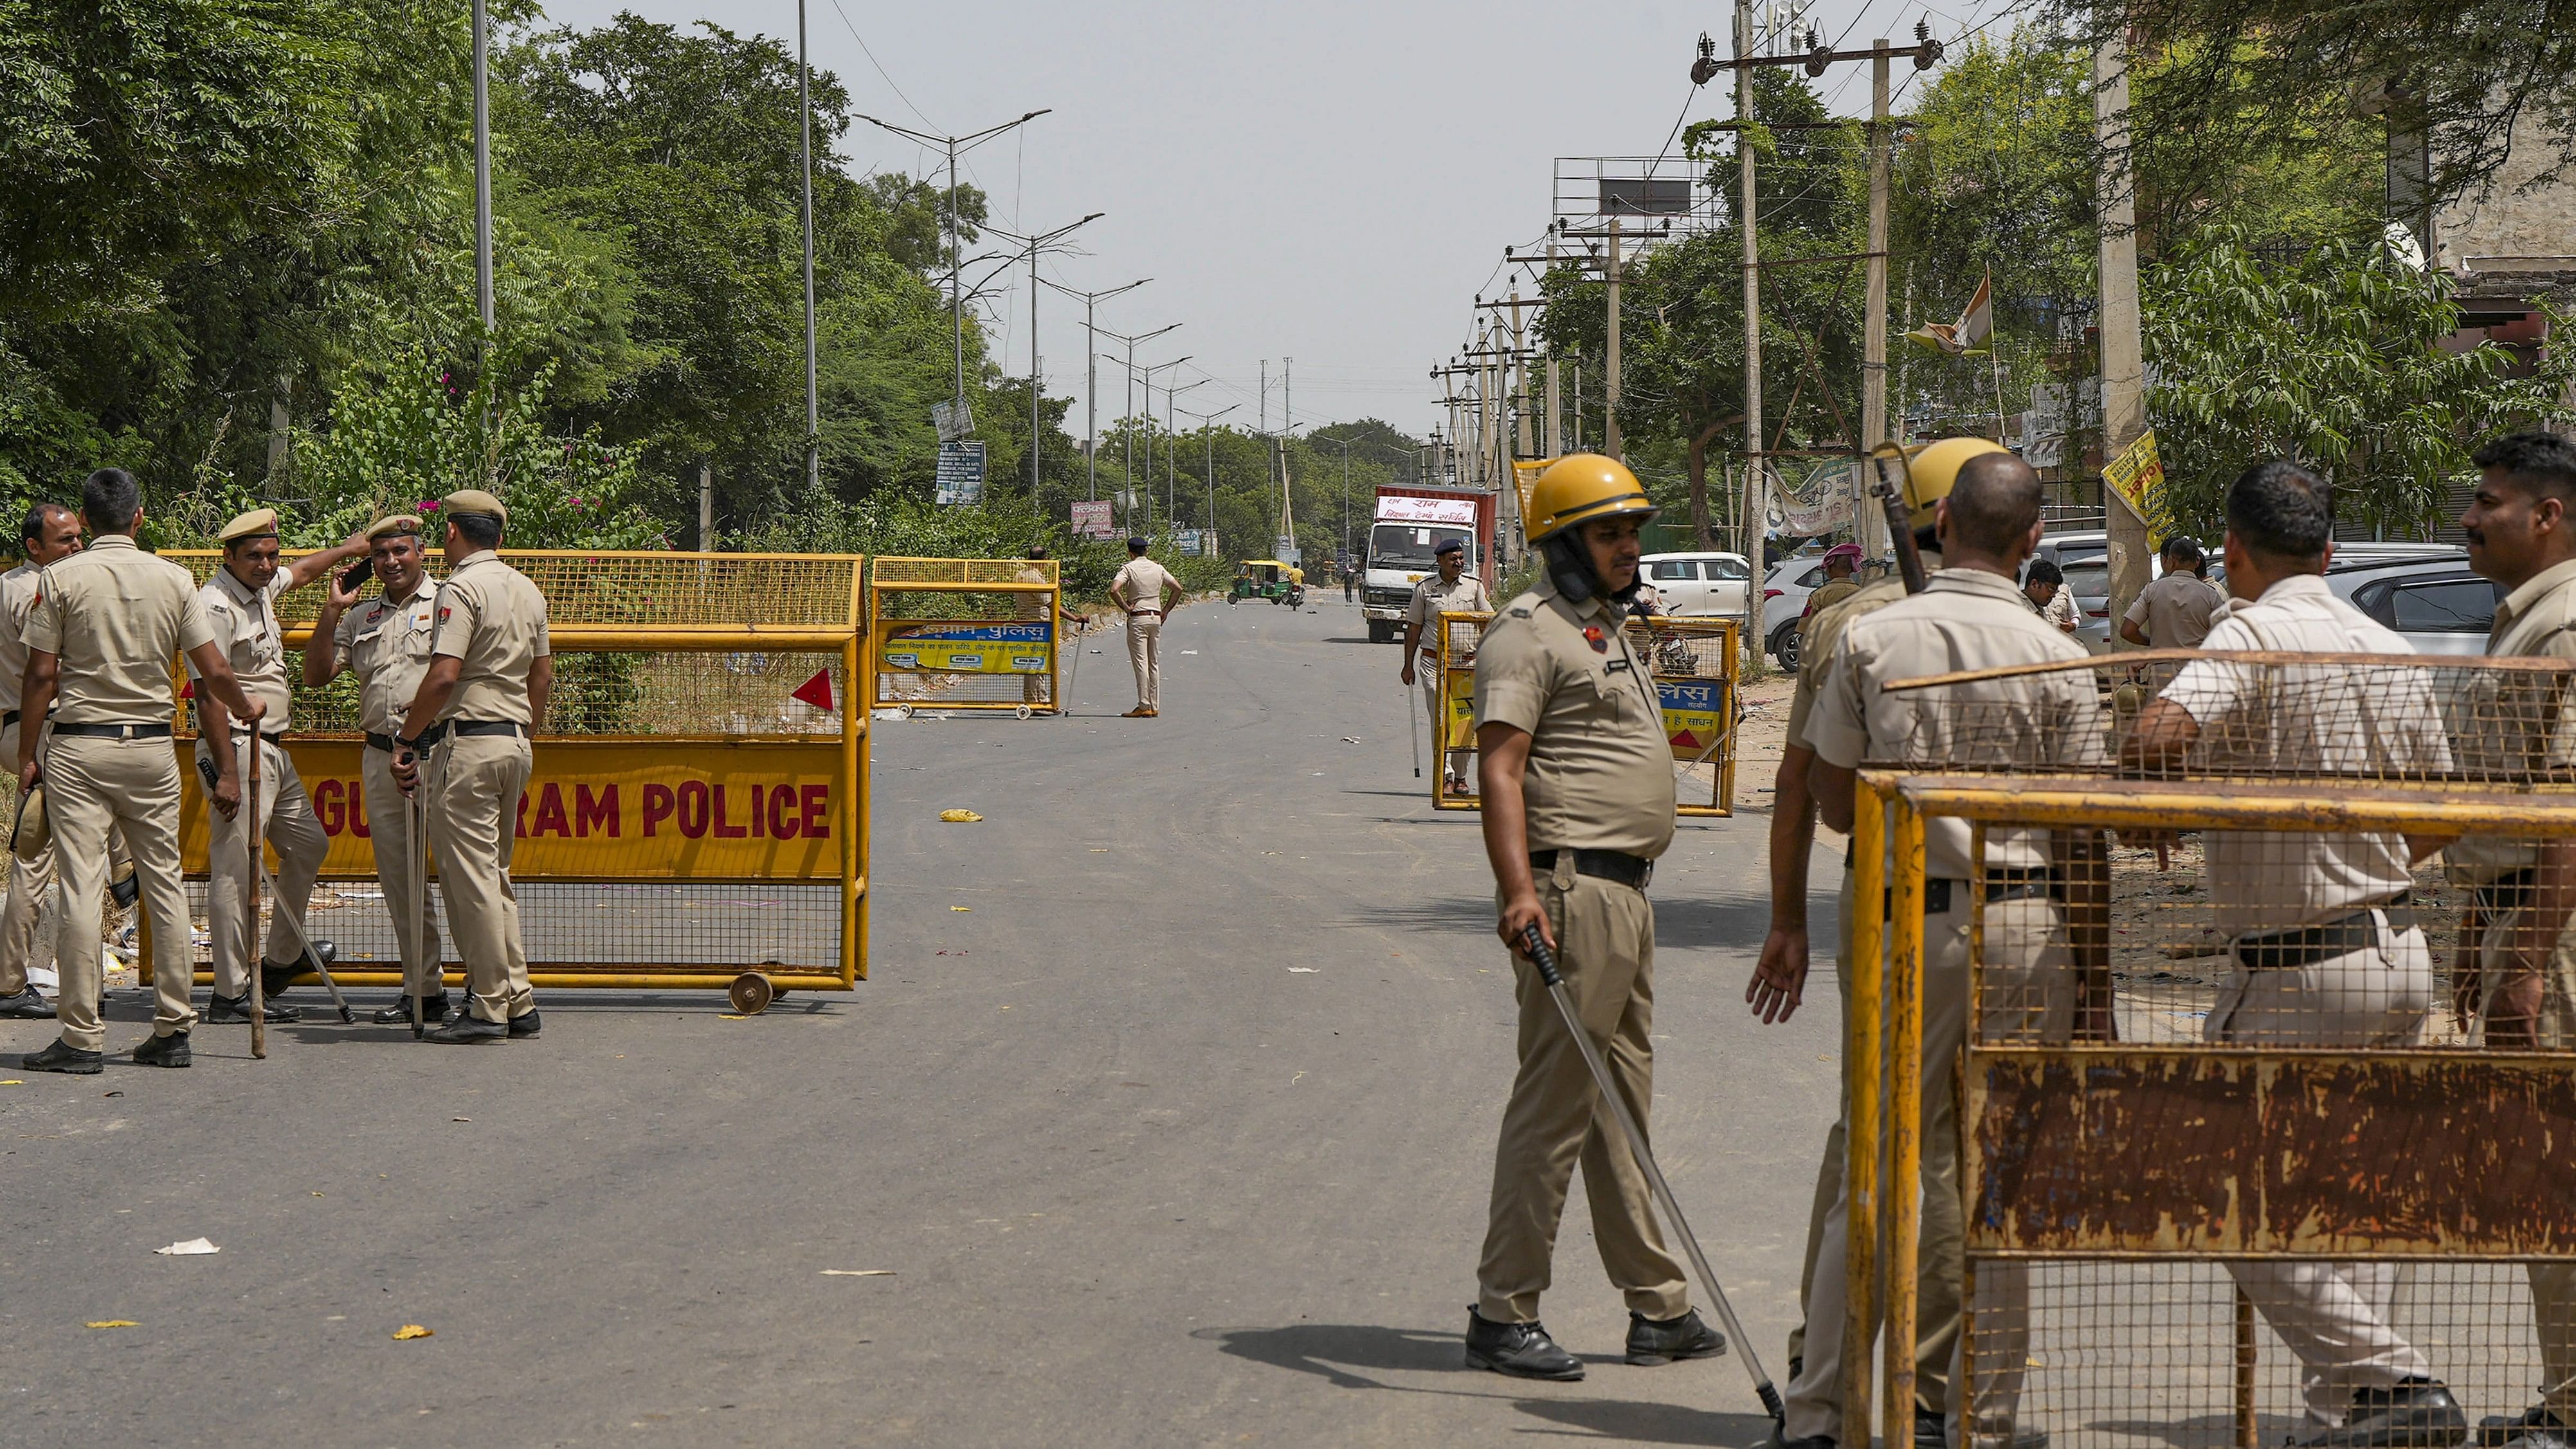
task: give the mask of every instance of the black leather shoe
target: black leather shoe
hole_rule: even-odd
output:
[[[2568,1439],[2567,1429],[2544,1404],[2534,1406],[2518,1416],[2489,1415],[2481,1419],[2469,1442],[2481,1449],[2496,1449],[2525,1437],[2526,1431],[2536,1429],[2547,1435],[2564,1441]]]
[[[308,979],[317,979],[321,971],[337,960],[337,947],[329,940],[317,940],[312,943],[312,949],[291,962],[282,963],[264,958],[262,964],[262,989],[265,996],[273,997]]]
[[[2469,1435],[2467,1416],[2444,1385],[2432,1380],[2414,1379],[2390,1388],[2365,1388],[2357,1391],[2344,1425],[2296,1442],[2304,1449],[2453,1449]]]
[[[46,1000],[35,986],[31,983],[18,993],[0,998],[0,1018],[17,1019],[54,1019],[58,1015],[54,1004]]]
[[[1797,1438],[1787,1436],[1783,1421],[1774,1418],[1771,1423],[1769,1435],[1765,1443],[1766,1449],[1837,1449],[1836,1441],[1831,1436],[1820,1436]]]
[[[2570,1449],[2571,1437],[2567,1429],[2553,1421],[2549,1426],[2532,1425],[2524,1427],[2517,1437],[2507,1442],[2506,1449]]]
[[[1650,1320],[1633,1311],[1626,1340],[1626,1363],[1639,1366],[1659,1366],[1678,1360],[1696,1359],[1721,1355],[1727,1351],[1726,1339],[1700,1319],[1695,1310],[1688,1310],[1682,1315],[1665,1321]]]
[[[460,1014],[442,1026],[426,1033],[426,1040],[443,1044],[478,1044],[505,1040],[509,1029],[501,1023],[487,1021],[467,1011]]]
[[[1488,1369],[1508,1376],[1557,1381],[1577,1381],[1585,1376],[1584,1364],[1555,1343],[1540,1323],[1500,1323],[1485,1319],[1473,1307],[1465,1342],[1465,1361],[1469,1367]]]
[[[26,1055],[22,1061],[22,1070],[74,1074],[98,1074],[103,1071],[104,1053],[74,1048],[59,1039],[38,1052]]]
[[[183,1031],[165,1035],[156,1035],[133,1050],[132,1059],[136,1064],[172,1068],[186,1068],[191,1066],[192,1056],[188,1033]]]
[[[411,1021],[412,998],[407,994],[397,997],[391,1005],[378,1009],[371,1018],[378,1024],[397,1024],[408,1025]],[[422,1019],[425,1025],[444,1024],[449,1010],[449,996],[443,991],[424,1000],[422,1008]]]
[[[249,1024],[251,1020],[248,992],[242,996],[229,998],[218,995],[210,996],[204,1020],[211,1024]],[[272,1023],[292,1023],[300,1020],[300,1008],[291,1005],[263,1004],[265,1021]]]
[[[129,869],[125,875],[111,882],[109,887],[113,900],[119,909],[131,909],[139,898],[139,877],[133,870]]]
[[[540,1012],[532,1010],[509,1020],[506,1026],[506,1036],[512,1040],[534,1039],[540,1035],[542,1027]]]

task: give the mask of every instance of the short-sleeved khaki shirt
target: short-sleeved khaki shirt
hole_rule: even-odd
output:
[[[551,654],[546,602],[535,585],[491,550],[481,550],[458,562],[435,596],[431,654],[459,658],[463,664],[458,683],[438,721],[469,720],[534,724],[527,684],[534,662]]]
[[[1892,573],[1855,588],[1809,613],[1802,623],[1800,661],[1784,740],[1812,749],[1808,734],[1817,692],[1826,676],[1827,664],[1848,623],[1906,597],[1901,574]],[[1942,566],[1939,554],[1925,553],[1922,557],[1926,571],[1936,571]]]
[[[398,599],[388,594],[349,610],[338,620],[333,637],[335,668],[353,671],[360,683],[360,727],[367,732],[400,738],[404,733],[405,716],[429,667],[435,621],[436,584],[424,574],[411,593]]]
[[[2464,769],[2510,779],[2566,769],[2576,761],[2576,700],[2550,701],[2545,696],[2551,684],[2492,673],[2472,681],[2452,709],[2461,724],[2458,763]],[[2548,658],[2576,661],[2576,560],[2548,568],[2516,588],[2498,605],[2485,652],[2491,656]],[[2457,884],[2482,884],[2536,864],[2536,849],[2529,840],[2490,836],[2467,836],[2456,841],[2445,850],[2446,875]]]
[[[262,701],[267,709],[260,729],[271,736],[290,729],[291,694],[286,669],[282,633],[275,616],[274,601],[291,587],[291,579],[283,567],[264,589],[252,590],[219,565],[212,579],[199,590],[199,603],[244,692]],[[191,679],[198,677],[193,662],[187,667]]]
[[[2123,616],[2124,622],[2139,624],[2153,648],[2200,648],[2211,631],[2213,614],[2225,601],[2224,595],[2213,585],[2189,571],[2167,571],[2144,588]]]
[[[41,566],[24,561],[0,576],[0,710],[15,712],[19,707],[28,652],[22,635],[35,598]]]
[[[1572,605],[1544,578],[1532,591],[1508,602],[1481,636],[1475,667],[1476,724],[1505,724],[1532,735],[1523,785],[1529,849],[1608,849],[1650,859],[1663,853],[1673,837],[1676,799],[1672,754],[1649,665],[1631,651],[1616,616],[1598,599]]]
[[[1169,572],[1149,557],[1130,558],[1114,578],[1110,591],[1112,597],[1128,614],[1143,611],[1163,612],[1167,595],[1178,583]]]
[[[169,673],[171,657],[216,640],[192,575],[179,565],[141,551],[127,535],[109,534],[43,569],[24,633],[25,648],[55,655],[59,661],[57,697],[51,717],[56,723],[159,724],[171,722],[175,708]]]
[[[1492,612],[1493,604],[1482,582],[1472,574],[1462,573],[1455,584],[1445,583],[1436,572],[1417,582],[1405,615],[1405,623],[1421,628],[1420,652],[1427,654],[1436,652],[1438,644],[1436,623],[1439,615],[1445,612]]]
[[[1848,623],[1826,670],[1808,726],[1809,741],[1820,759],[1843,769],[1874,761],[1938,767],[2008,768],[2100,764],[2107,751],[2093,673],[2077,668],[1892,693],[1881,686],[1893,681],[2005,666],[2087,658],[2086,650],[2038,617],[2015,582],[1984,570],[1956,569],[1933,575],[1923,593],[1900,598]],[[1965,819],[1936,817],[1926,821],[1926,875],[1962,880],[1972,874],[1972,826]],[[1996,829],[1987,832],[1985,868],[2035,869],[2050,864],[2046,830]]]

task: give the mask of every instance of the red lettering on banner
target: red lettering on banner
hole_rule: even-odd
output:
[[[620,835],[620,817],[618,805],[618,786],[612,784],[605,786],[601,794],[595,797],[591,785],[576,784],[574,832],[577,837],[588,838],[594,826],[602,827],[602,833],[612,838]]]
[[[710,799],[708,786],[705,781],[691,780],[682,783],[676,790],[676,814],[678,827],[686,838],[696,839],[705,836],[708,827]]]
[[[675,798],[671,789],[663,785],[648,784],[643,787],[643,835],[648,838],[654,836],[656,823],[674,815]]]
[[[802,787],[803,818],[801,824],[802,834],[808,838],[821,839],[830,837],[831,831],[827,814],[830,802],[830,789],[829,785],[815,784]]]
[[[360,781],[351,780],[345,784],[345,793],[350,805],[346,813],[350,830],[360,839],[371,839],[371,828],[367,809],[361,808],[359,802],[363,799]]]
[[[761,838],[767,834],[764,808],[767,797],[766,787],[755,783],[751,786],[752,798],[749,829],[753,838]]]
[[[724,785],[717,784],[712,787],[712,833],[718,838],[743,838],[749,833],[745,826],[729,824]]]
[[[559,784],[550,781],[543,786],[538,804],[537,821],[532,833],[536,835],[552,834],[558,837],[570,837],[571,829]]]
[[[529,835],[527,823],[527,814],[530,801],[523,790],[518,799],[515,817],[514,838],[523,839]]]
[[[801,822],[796,812],[798,808],[797,792],[793,786],[781,786],[769,794],[765,815],[769,833],[777,839],[788,840],[797,837]]]
[[[311,801],[316,819],[328,836],[337,836],[342,833],[346,819],[346,804],[341,783],[335,780],[324,780],[315,784],[311,793]]]

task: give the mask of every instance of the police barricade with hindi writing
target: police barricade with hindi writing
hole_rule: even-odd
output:
[[[1731,817],[1735,763],[1740,626],[1735,619],[1656,617],[1629,619],[1625,626],[1631,650],[1649,662],[1677,772],[1677,815],[1684,817]],[[1474,666],[1476,646],[1492,614],[1466,611],[1439,615],[1436,653],[1441,668],[1433,736],[1444,766],[1433,773],[1433,804],[1440,809],[1467,810],[1481,808],[1471,754],[1475,747]],[[1461,761],[1453,787],[1447,761]],[[1694,802],[1704,790],[1707,803]]]
[[[1848,900],[1889,904],[1853,912],[1844,1062],[1850,1093],[1843,1443],[1869,1443],[1873,1407],[1903,1434],[1916,1397],[1915,1324],[1956,1305],[1918,1303],[1916,1189],[1954,1161],[1964,1249],[1939,1293],[1960,1293],[1963,1381],[1951,1387],[1985,1449],[2047,1433],[2053,1448],[2275,1445],[2374,1413],[2412,1421],[2353,1424],[2351,1444],[2501,1445],[2516,1432],[2473,1429],[2576,1392],[2576,1197],[2566,1192],[2566,1143],[2576,1139],[2576,938],[2544,864],[2576,836],[2571,666],[2553,660],[2151,651],[1888,683],[1913,731],[1898,757],[1862,762]],[[2415,1376],[2443,1381],[2458,1409],[2392,1384]],[[1884,1370],[1873,1373],[1874,1294],[1885,1306]]]
[[[1061,615],[1060,574],[1054,560],[877,557],[870,561],[868,613],[872,623],[871,709],[892,709],[906,716],[920,709],[1015,712],[1020,718],[1061,713],[1058,644]]]
[[[502,551],[547,596],[555,675],[546,720],[533,739],[534,771],[518,804],[512,870],[532,978],[539,987],[725,988],[738,1008],[756,1012],[781,990],[847,990],[866,975],[868,714],[852,693],[866,666],[861,559],[857,556]],[[301,657],[287,657],[295,695],[289,751],[329,843],[307,928],[338,946],[341,984],[399,985],[397,929],[375,875],[354,678],[344,675],[318,691],[301,685]],[[182,711],[183,851],[195,917],[203,921],[208,824],[187,711]],[[310,649],[319,583],[279,599],[287,649]],[[432,869],[431,901],[451,984],[462,980]],[[169,556],[207,578],[221,556],[181,552]],[[379,807],[373,828],[403,828],[400,808]]]

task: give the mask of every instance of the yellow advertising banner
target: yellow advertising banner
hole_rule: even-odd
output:
[[[2153,518],[2150,501],[2162,484],[2163,476],[2154,433],[2150,428],[2141,434],[2130,447],[2103,469],[2103,479],[2127,504],[2132,512],[2141,519]]]
[[[837,880],[859,802],[842,787],[842,743],[829,739],[608,737],[540,740],[534,748],[534,772],[517,805],[514,878],[657,879],[702,878]],[[291,740],[288,748],[330,847],[322,871],[335,879],[374,874],[369,811],[362,787],[360,740]],[[206,802],[189,741],[182,743],[182,861],[191,874],[207,869]],[[379,802],[376,818],[387,829],[403,828],[400,802]]]
[[[1054,636],[1048,621],[918,621],[886,620],[878,624],[878,659],[881,672],[1012,674],[1050,674],[1054,669]]]

